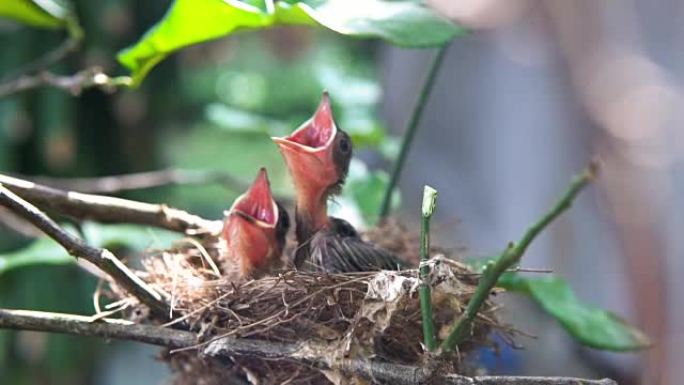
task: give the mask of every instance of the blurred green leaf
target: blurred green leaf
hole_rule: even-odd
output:
[[[0,254],[0,275],[14,269],[26,266],[41,264],[67,264],[74,263],[75,259],[67,254],[65,250],[55,241],[47,237],[42,237],[35,241],[25,248],[11,252]],[[73,233],[73,229],[68,230]]]
[[[66,7],[60,2],[53,0],[2,0],[0,3],[0,16],[18,21],[25,24],[40,28],[57,29],[65,26],[68,12]]]
[[[186,46],[226,36],[240,30],[265,28],[280,24],[305,25],[319,25],[344,35],[362,38],[380,38],[397,45],[408,47],[433,47],[445,44],[463,30],[426,7],[413,1],[353,0],[323,0],[291,1],[255,0],[249,1],[227,0],[175,0],[165,16],[136,43],[118,54],[118,60],[132,72],[133,84],[137,86],[153,67],[171,53]]]
[[[92,246],[105,248],[116,247],[126,247],[136,250],[143,250],[151,248],[165,248],[178,238],[177,234],[162,230],[152,230],[143,226],[127,225],[107,225],[87,222],[82,225],[82,231],[88,244]],[[57,265],[73,263],[77,260],[71,256],[55,241],[47,237],[41,237],[24,248],[7,253],[0,254],[0,275],[11,270],[22,267],[43,264],[50,264]],[[64,226],[70,233],[75,234],[73,227]]]
[[[281,22],[289,24],[312,24],[317,23],[327,28],[344,35],[361,38],[380,38],[398,46],[407,47],[435,47],[445,44],[464,30],[438,15],[426,6],[414,1],[352,0],[305,0],[303,1],[280,1],[276,3],[276,14]]]
[[[581,302],[573,292],[566,280],[554,275],[546,275],[541,278],[529,278],[515,272],[507,272],[502,275],[498,282],[497,286],[512,292],[527,294],[549,314],[554,317],[571,336],[583,345],[597,349],[615,351],[630,351],[642,349],[649,347],[651,343],[646,335],[639,330],[627,324],[623,319],[611,312]],[[487,261],[493,261],[493,257],[468,263],[480,272]]]
[[[266,134],[270,136],[283,135],[287,131],[287,126],[284,122],[266,117],[256,113],[231,107],[220,103],[211,103],[205,110],[206,117],[212,123],[231,132],[237,133],[256,134]]]
[[[646,335],[639,330],[629,325],[618,316],[610,312],[580,302],[564,279],[553,276],[532,279],[526,278],[522,280],[526,292],[547,312],[556,318],[567,331],[582,344],[598,349],[618,351],[629,351],[647,348],[651,344]],[[517,285],[512,288],[522,288],[523,286]]]
[[[354,159],[350,165],[350,171],[341,198],[337,201],[339,207],[331,211],[337,216],[339,216],[353,223],[359,219],[354,217],[359,214],[365,226],[371,225],[377,223],[379,210],[390,177],[382,170],[369,171],[363,162]],[[398,191],[394,192],[391,206],[396,207],[400,204],[400,195]],[[351,205],[354,207],[344,207]]]
[[[126,247],[135,250],[140,251],[150,249],[161,249],[168,248],[174,241],[179,239],[179,234],[170,231],[135,225],[119,224],[106,225],[92,222],[85,222],[82,226],[82,232],[87,243],[92,246],[104,248]]]

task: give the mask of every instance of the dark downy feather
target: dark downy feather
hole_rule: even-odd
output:
[[[373,245],[362,240],[354,228],[347,222],[341,219],[330,217],[330,228],[316,233],[311,239],[309,245],[310,259],[303,268],[309,270],[318,270],[333,273],[358,272],[380,270],[400,270],[407,267],[406,263],[396,257],[388,251]]]

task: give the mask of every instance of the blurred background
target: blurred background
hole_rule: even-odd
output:
[[[537,240],[523,260],[523,267],[551,269],[567,279],[581,300],[612,310],[646,331],[656,345],[642,353],[600,353],[580,346],[534,304],[518,297],[505,297],[503,317],[536,338],[518,338],[524,349],[505,348],[498,357],[484,350],[480,358],[491,373],[611,377],[623,384],[679,384],[684,372],[679,360],[684,354],[684,307],[681,300],[684,240],[678,233],[684,222],[683,117],[684,51],[677,48],[684,37],[683,6],[674,0],[655,2],[536,1],[432,0],[428,3],[450,18],[473,29],[473,34],[455,39],[449,47],[401,179],[396,213],[406,225],[417,230],[420,196],[424,183],[440,191],[434,243],[455,248],[465,256],[492,255],[516,238],[547,209],[575,173],[596,155],[604,165],[598,183],[581,195],[575,206]],[[311,115],[324,88],[330,92],[339,126],[351,133],[357,150],[348,187],[333,210],[360,226],[374,224],[389,170],[398,153],[399,142],[435,51],[398,49],[377,41],[354,40],[321,30],[294,27],[242,34],[185,49],[157,65],[138,90],[124,90],[111,94],[91,89],[76,97],[59,90],[43,88],[0,99],[0,172],[55,178],[88,177],[170,169],[219,171],[234,178],[186,186],[165,186],[116,194],[133,199],[165,203],[217,219],[254,175],[257,165],[267,166],[276,192],[283,197],[292,194],[281,158],[268,136],[289,132]],[[162,384],[171,374],[155,360],[156,350],[131,343],[107,342],[80,337],[0,331],[0,382],[10,384]],[[91,65],[101,65],[109,75],[124,72],[114,59],[118,51],[132,43],[166,12],[169,1],[73,1],[86,34],[83,47],[56,68],[68,74]],[[91,314],[95,280],[75,265],[39,265],[0,271],[0,307]],[[62,42],[62,35],[0,21],[0,78],[6,80],[24,65]],[[35,238],[35,230],[0,209],[0,253],[11,256]],[[156,246],[163,234],[150,233],[148,247]]]

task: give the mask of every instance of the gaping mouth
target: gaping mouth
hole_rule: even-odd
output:
[[[328,93],[324,92],[320,103],[313,117],[296,129],[291,135],[284,137],[273,137],[272,139],[278,144],[295,150],[311,152],[329,147],[333,140],[337,130],[333,117]]]
[[[278,218],[278,211],[276,203],[272,196],[270,185],[265,168],[261,168],[255,180],[249,190],[237,199],[231,209],[231,212],[262,225],[272,227],[276,225]]]

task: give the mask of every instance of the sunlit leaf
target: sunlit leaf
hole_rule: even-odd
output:
[[[583,345],[602,350],[621,351],[631,351],[647,348],[651,344],[647,336],[639,330],[629,325],[622,319],[613,313],[582,302],[576,296],[566,281],[559,277],[552,275],[546,275],[540,278],[530,278],[514,272],[506,272],[498,281],[497,286],[513,292],[526,294],[541,306],[543,310],[555,318],[570,335]],[[483,260],[479,260],[472,264],[476,270],[481,271],[484,265]]]
[[[413,1],[353,0],[327,0],[285,1],[259,0],[249,1],[227,0],[175,0],[165,16],[135,44],[119,53],[118,60],[131,71],[134,85],[139,84],[151,68],[171,53],[186,46],[226,36],[240,30],[265,28],[277,25],[298,25],[321,26],[344,35],[361,38],[380,38],[397,45],[407,47],[435,47],[445,44],[463,30],[426,7]]]
[[[60,2],[53,0],[0,0],[0,17],[8,18],[29,25],[42,28],[55,29],[65,26],[66,22],[67,10]]]
[[[121,63],[132,71],[134,84],[138,84],[151,68],[172,52],[186,46],[228,35],[242,28],[264,27],[272,23],[270,16],[259,8],[236,0],[176,0],[161,21],[149,30],[135,45],[120,52],[118,58]]]

